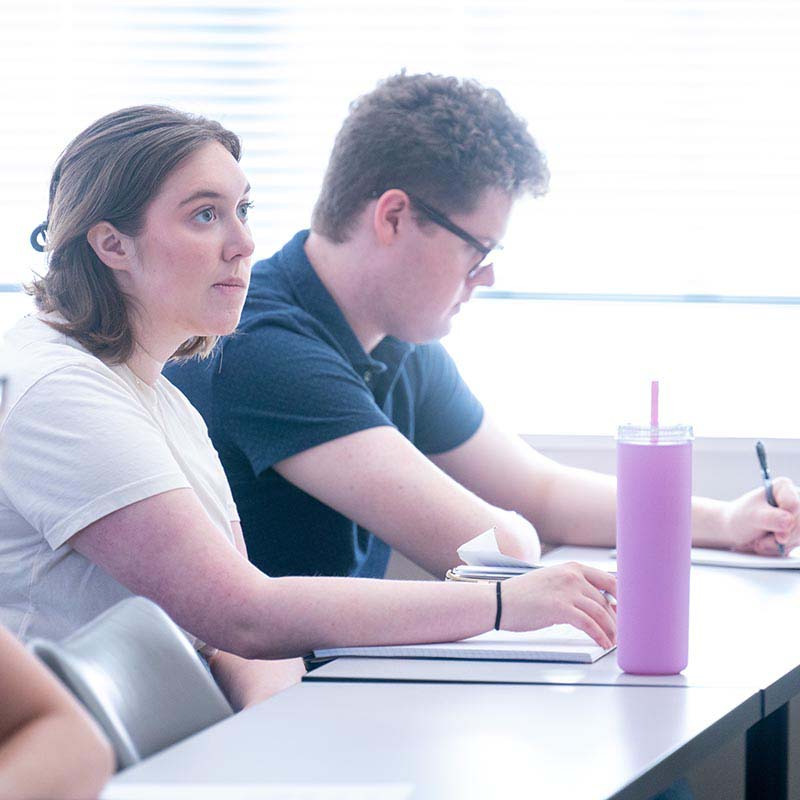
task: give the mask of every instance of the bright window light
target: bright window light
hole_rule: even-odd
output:
[[[800,323],[800,245],[795,230],[800,215],[800,5],[791,0],[512,0],[441,2],[222,0],[31,0],[5,9],[0,35],[3,113],[0,123],[0,235],[5,255],[0,271],[0,330],[30,305],[16,290],[44,261],[28,244],[29,231],[44,218],[51,167],[70,137],[101,114],[134,103],[164,103],[217,118],[243,137],[244,165],[253,186],[256,257],[267,257],[308,221],[331,145],[351,100],[400,68],[473,77],[500,90],[514,109],[527,119],[550,164],[552,179],[548,196],[517,204],[495,286],[464,309],[446,342],[475,391],[493,411],[522,433],[610,433],[619,422],[644,418],[648,380],[661,379],[667,417],[694,424],[700,436],[798,436],[793,360],[795,320]]]

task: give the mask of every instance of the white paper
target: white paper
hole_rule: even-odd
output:
[[[800,548],[796,548],[785,557],[769,556],[762,556],[750,553],[745,553],[712,548],[700,548],[692,547],[691,552],[691,563],[696,565],[776,570],[800,570]],[[618,551],[612,550],[610,554],[612,558],[616,559]]]
[[[691,548],[691,560],[693,564],[704,565],[734,567],[764,569],[800,569],[800,549],[796,549],[784,557],[775,557],[707,548]]]
[[[320,784],[298,783],[172,783],[166,782],[116,783],[112,780],[105,788],[101,795],[100,800],[203,800],[286,800],[405,800],[411,796],[414,786],[407,783],[332,783]]]
[[[525,567],[530,568],[537,565],[505,555],[501,552],[496,541],[495,528],[493,527],[463,544],[456,553],[467,566],[514,567]]]

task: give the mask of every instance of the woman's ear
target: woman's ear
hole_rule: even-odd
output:
[[[129,271],[133,252],[133,241],[130,237],[120,233],[112,224],[105,221],[101,221],[90,228],[86,235],[87,241],[99,259],[108,267],[116,270]]]

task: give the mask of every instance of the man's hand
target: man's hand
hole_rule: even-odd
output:
[[[774,497],[779,507],[774,507],[769,504],[763,487],[757,488],[728,503],[724,521],[725,538],[733,550],[755,553],[759,555],[779,555],[778,543],[783,544],[787,553],[800,544],[800,499],[797,488],[789,478],[781,477],[772,481]]]

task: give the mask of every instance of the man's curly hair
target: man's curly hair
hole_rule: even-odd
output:
[[[527,129],[527,124],[510,110],[498,90],[484,88],[475,81],[427,74],[407,75],[404,71],[381,82],[375,90],[355,100],[334,144],[321,192],[313,212],[312,230],[337,243],[345,242],[355,219],[369,201],[391,188],[402,189],[449,213],[471,213],[484,190],[495,187],[515,197],[527,192],[537,196],[546,192],[549,176],[545,159]]]

